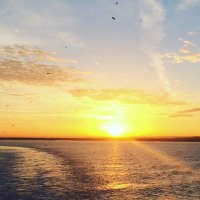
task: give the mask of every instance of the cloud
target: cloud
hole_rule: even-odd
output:
[[[195,108],[184,110],[182,110],[174,114],[170,115],[170,117],[193,117],[195,113],[200,113],[200,108],[199,107],[195,107]]]
[[[178,39],[183,42],[182,43],[183,47],[180,49],[179,50],[180,53],[185,54],[189,54],[191,50],[189,49],[196,47],[197,45],[190,41],[182,39],[183,38]]]
[[[187,54],[191,52],[189,50],[185,48],[182,48],[179,50],[180,53]]]
[[[180,38],[179,40],[182,41],[182,46],[179,50],[179,53],[174,52],[170,53],[167,53],[163,55],[161,55],[161,57],[169,59],[171,62],[176,63],[182,63],[186,61],[192,63],[196,63],[200,62],[200,53],[198,52],[197,45],[190,41]]]
[[[194,116],[190,114],[178,113],[177,114],[173,114],[168,117],[172,117],[176,118],[177,116],[177,118],[180,117],[192,117]]]
[[[85,76],[84,72],[79,71],[72,67],[66,67],[65,65],[76,61],[69,59],[64,59],[57,56],[52,53],[44,51],[34,47],[30,47],[19,45],[15,45],[13,46],[5,46],[0,49],[0,81],[11,81],[9,82],[15,81],[27,84],[38,85],[55,85],[59,83],[80,82],[84,80]]]
[[[186,110],[180,111],[180,113],[189,113],[200,112],[200,108],[196,107],[198,108],[194,108]]]
[[[142,50],[148,55],[150,59],[151,65],[156,71],[160,80],[163,84],[165,89],[171,93],[171,89],[169,81],[166,74],[166,70],[161,57],[159,55],[157,48],[164,36],[163,25],[162,25],[165,20],[165,13],[164,9],[162,5],[159,1],[155,0],[142,0],[140,1],[139,2],[139,7],[140,17],[142,22],[141,26],[143,31],[142,36],[143,41]]]
[[[193,42],[186,40],[185,40],[181,38],[178,39],[181,41],[182,41],[183,45],[184,48],[189,47],[191,46],[196,47],[196,43],[195,45]]]
[[[190,31],[191,32],[187,32],[189,33],[187,34],[191,36],[196,35],[196,32]]]
[[[27,93],[18,93],[14,92],[16,93],[12,92],[14,93],[7,92],[3,92],[5,93],[0,93],[0,95],[5,95],[17,97],[35,97],[36,95],[37,94]]]
[[[72,95],[77,98],[84,99],[91,99],[97,101],[119,101],[131,104],[148,104],[160,106],[161,105],[180,105],[185,104],[185,102],[174,99],[169,96],[169,94],[160,92],[161,93],[150,92],[144,91],[146,90],[126,89],[76,89],[74,90],[69,90],[68,92]]]
[[[165,57],[170,59],[172,62],[177,63],[182,63],[186,61],[188,62],[195,63],[199,63],[200,61],[200,53],[193,53],[195,54],[189,53],[191,54],[187,53],[189,55],[181,56],[183,55],[178,55],[175,53],[169,53],[171,54],[166,54]]]
[[[18,29],[14,29],[14,32],[19,33],[21,33],[21,30]]]
[[[55,52],[49,52],[38,49],[40,48],[34,47],[30,47],[22,45],[15,45],[11,46],[4,46],[2,50],[3,51],[3,55],[4,59],[5,57],[22,59],[27,58],[31,60],[40,61],[58,62],[67,63],[74,63],[78,62],[76,60],[68,59],[64,59],[57,56]]]
[[[191,7],[195,6],[200,5],[200,0],[180,0],[180,2],[178,6],[178,9],[184,11],[182,10],[186,10]]]

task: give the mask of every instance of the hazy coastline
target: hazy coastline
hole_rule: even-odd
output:
[[[65,138],[61,138],[51,137],[47,138],[29,137],[0,137],[0,140],[61,140],[78,141],[148,141],[146,142],[151,141],[170,142],[200,142],[200,137],[198,136],[193,136],[191,137],[141,137],[131,138],[121,137],[113,138],[115,137],[101,138]]]

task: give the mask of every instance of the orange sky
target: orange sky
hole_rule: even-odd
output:
[[[1,131],[1,136],[24,137],[104,137],[113,135],[112,129],[120,129],[122,136],[128,136],[132,137],[139,136],[185,136],[198,135],[200,129],[198,125],[199,120],[198,116],[192,117],[193,114],[198,113],[198,109],[190,109],[191,105],[177,99],[171,97],[166,93],[146,92],[141,90],[121,89],[67,89],[54,86],[28,86],[24,84],[16,84],[10,88],[10,83],[4,83],[3,87],[5,91],[1,95],[1,119],[0,123]]]

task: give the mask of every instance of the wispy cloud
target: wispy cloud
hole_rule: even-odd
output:
[[[142,27],[143,32],[142,36],[143,42],[142,48],[144,52],[148,55],[150,59],[151,65],[156,71],[160,80],[163,84],[165,89],[170,92],[171,92],[170,82],[169,81],[166,74],[166,70],[163,62],[161,57],[159,55],[158,46],[162,40],[164,36],[163,25],[164,20],[165,22],[165,11],[160,1],[154,0],[142,0],[140,1],[139,2],[139,7],[140,17],[142,21],[141,27]]]
[[[200,0],[180,0],[180,2],[178,6],[178,9],[181,10],[185,10],[191,7],[195,6],[200,5]]]
[[[77,61],[77,60],[62,58],[58,57],[55,52],[50,52],[42,50],[36,47],[30,47],[22,45],[15,45],[11,46],[4,46],[2,49],[2,54],[0,57],[1,58],[5,58],[20,59],[27,59],[35,61],[46,61],[53,62],[70,63],[76,63]]]
[[[128,89],[76,89],[74,90],[69,90],[68,92],[75,97],[83,99],[87,98],[98,101],[119,101],[124,102],[130,104],[146,104],[159,106],[162,105],[181,105],[185,104],[185,102],[174,99],[167,94],[169,93],[163,92],[158,93],[154,92],[148,92],[144,90]]]
[[[199,107],[195,107],[197,108],[194,108],[186,110],[180,111],[183,113],[189,113],[200,112],[200,108]]]
[[[170,53],[167,53],[161,56],[162,57],[169,59],[171,62],[176,63],[182,63],[186,61],[192,63],[196,63],[200,62],[200,54],[196,44],[195,44],[192,42],[181,38],[178,40],[182,41],[182,46],[179,50],[179,53],[174,52]]]
[[[196,32],[192,31],[189,31],[188,34],[189,35],[191,36],[196,35]]]
[[[195,47],[196,47],[196,43],[195,45],[193,42],[186,40],[185,40],[181,38],[178,40],[182,41],[183,45],[183,47],[178,51],[181,53],[185,54],[189,54],[190,52],[190,48]]]
[[[170,117],[193,117],[195,113],[200,113],[200,108],[199,107],[195,107],[195,108],[188,109],[186,110],[182,110],[174,114],[170,115]]]
[[[199,63],[200,61],[200,53],[193,53],[187,52],[188,55],[179,55],[175,53],[173,53],[165,54],[165,57],[169,59],[174,63],[182,63],[186,61],[192,63]],[[182,51],[181,53],[183,53]]]
[[[7,92],[5,93],[0,93],[1,95],[5,95],[17,97],[33,97],[34,96],[35,98],[36,94],[26,93],[15,93],[17,92],[13,93]]]
[[[179,40],[183,42],[183,47],[186,47],[184,48],[192,46],[195,47],[197,45],[192,42],[188,40],[185,40],[181,38]]]
[[[175,113],[177,114],[173,114],[168,117],[170,117],[174,118],[183,117],[193,117],[193,115],[191,114],[179,113]]]
[[[58,83],[80,82],[84,80],[84,73],[72,67],[66,67],[66,65],[77,61],[69,59],[64,59],[57,56],[52,53],[44,51],[34,47],[29,47],[18,45],[13,46],[6,46],[1,48],[0,53],[1,51],[0,60],[0,81],[14,81],[21,82],[26,84],[41,85],[54,85]]]

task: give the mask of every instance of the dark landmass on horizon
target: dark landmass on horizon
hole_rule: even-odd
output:
[[[200,136],[194,136],[192,137],[142,137],[130,138],[120,137],[116,138],[112,137],[98,138],[58,138],[54,137],[50,138],[41,138],[23,137],[0,137],[0,140],[47,140],[51,141],[54,140],[60,140],[77,141],[147,141],[151,142],[152,141],[169,142],[200,142]]]

